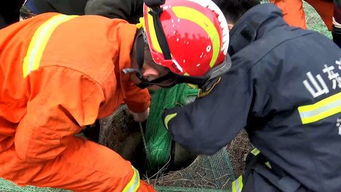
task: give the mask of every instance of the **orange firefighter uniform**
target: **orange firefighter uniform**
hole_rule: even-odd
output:
[[[53,13],[46,13],[12,25],[0,31],[0,177],[13,181],[19,185],[27,185],[44,186],[68,189],[76,191],[96,192],[127,191],[155,191],[149,186],[139,179],[138,173],[131,164],[116,153],[108,148],[76,136],[84,126],[94,123],[96,119],[109,115],[125,102],[133,112],[144,112],[150,104],[150,97],[147,90],[139,89],[121,72],[123,68],[130,67],[130,54],[136,30],[135,26],[121,20],[113,20],[98,16],[69,16]]]
[[[277,5],[282,10],[284,19],[289,25],[302,28],[307,29],[305,14],[303,7],[303,1],[301,0],[271,0],[269,1]],[[314,7],[323,20],[328,29],[331,30],[332,28],[332,21],[334,5],[332,0],[304,0],[308,3],[313,7]]]

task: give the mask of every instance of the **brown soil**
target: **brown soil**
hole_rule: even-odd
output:
[[[124,158],[128,160],[133,161],[142,157],[138,156],[141,152],[139,151],[144,148],[138,148],[142,141],[141,137],[139,124],[133,120],[132,116],[126,111],[126,106],[123,106],[112,115],[104,119],[100,120],[101,131],[100,129],[99,143],[100,143],[112,149],[118,153]]]

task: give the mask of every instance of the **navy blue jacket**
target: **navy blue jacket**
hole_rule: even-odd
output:
[[[165,115],[176,116],[172,118],[166,118],[166,123],[175,141],[187,148],[199,153],[212,154],[230,142],[241,130],[245,128],[253,145],[259,149],[268,159],[311,190],[321,192],[341,192],[341,186],[341,55],[341,51],[331,40],[316,32],[289,27],[283,20],[280,10],[271,4],[262,4],[252,8],[241,17],[230,32],[230,44],[229,51],[232,61],[232,67],[227,73],[223,75],[222,80],[209,95],[198,99],[194,102],[181,108],[174,108],[166,111]]]

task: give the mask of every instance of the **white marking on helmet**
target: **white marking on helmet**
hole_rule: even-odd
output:
[[[187,0],[193,2],[194,2],[204,7],[207,7],[209,3],[207,0]]]
[[[226,36],[230,35],[229,34],[228,35],[229,31],[227,28],[223,28],[223,39],[226,39]]]
[[[198,4],[204,7],[208,8],[214,12],[218,15],[218,20],[223,32],[222,37],[222,42],[221,51],[223,51],[223,52],[226,56],[229,43],[229,33],[228,24],[226,20],[225,16],[220,9],[213,1],[209,0],[187,0]]]
[[[181,70],[179,71],[183,72],[183,69],[178,63],[175,59],[172,59],[173,64],[174,63],[178,70]]]

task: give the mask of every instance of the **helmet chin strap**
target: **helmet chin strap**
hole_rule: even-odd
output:
[[[171,87],[179,83],[188,83],[198,85],[198,88],[202,89],[201,90],[202,96],[206,93],[208,93],[220,82],[221,76],[229,70],[231,66],[231,61],[230,57],[226,56],[225,59],[223,63],[211,69],[206,75],[201,77],[197,77],[185,76],[179,75],[170,71],[165,75],[151,81],[148,81],[141,76],[140,81],[141,79],[141,83],[137,85],[141,88],[145,88],[152,85],[156,85],[165,88]],[[162,84],[162,82],[166,81],[169,80],[167,84]]]
[[[169,87],[174,85],[172,84],[173,85],[162,86],[162,82],[170,79],[174,76],[170,72],[163,76],[158,78],[151,81],[146,80],[143,76],[142,71],[142,70],[144,63],[144,50],[145,44],[143,30],[139,29],[136,35],[135,39],[134,48],[136,56],[136,58],[137,68],[126,68],[122,70],[125,74],[131,73],[135,73],[137,78],[141,81],[137,86],[141,88],[145,88],[149,86],[156,85],[161,87]]]
[[[165,60],[169,60],[172,59],[171,54],[163,28],[160,20],[160,16],[163,11],[161,7],[159,7],[165,3],[165,0],[144,0],[145,4],[151,9],[148,13],[152,16],[154,25],[154,27],[158,43],[159,43],[163,55]]]
[[[211,69],[205,76],[197,77],[185,76],[179,75],[170,71],[165,75],[151,81],[146,80],[143,76],[140,69],[131,68],[125,69],[124,68],[123,72],[128,73],[132,72],[136,73],[137,78],[141,81],[137,86],[141,88],[146,88],[146,87],[154,85],[159,86],[165,88],[171,87],[179,83],[188,83],[198,85],[198,86],[201,90],[201,95],[205,95],[209,93],[220,81],[220,77],[229,70],[231,66],[231,62],[230,57],[226,57],[223,63]]]

